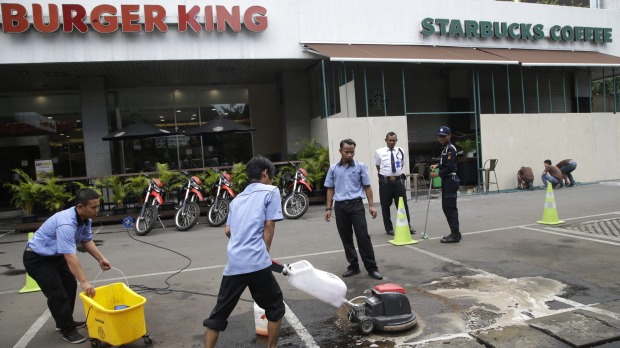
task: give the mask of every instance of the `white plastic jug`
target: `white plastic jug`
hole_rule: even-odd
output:
[[[302,260],[288,265],[286,270],[288,282],[296,288],[312,296],[337,308],[341,307],[346,301],[345,297],[347,292],[347,286],[340,278],[333,274],[320,270],[315,269],[307,260]]]
[[[255,320],[256,334],[264,336],[268,336],[268,321],[266,318],[265,314],[265,310],[260,307],[255,303],[254,304],[254,316]]]

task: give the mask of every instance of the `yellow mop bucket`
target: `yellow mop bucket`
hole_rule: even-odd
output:
[[[118,346],[132,342],[142,337],[146,345],[151,345],[153,341],[146,329],[144,314],[144,306],[146,299],[133,291],[124,283],[115,283],[95,288],[97,293],[91,298],[81,291],[80,296],[83,302],[89,336],[92,347],[99,347],[102,341],[112,346]]]

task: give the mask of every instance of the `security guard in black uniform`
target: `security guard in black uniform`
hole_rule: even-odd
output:
[[[445,126],[441,126],[438,133],[438,140],[443,145],[440,162],[441,163],[431,166],[431,170],[439,167],[439,172],[431,172],[431,178],[441,177],[442,181],[442,208],[447,219],[451,232],[449,236],[444,236],[441,240],[442,243],[458,243],[461,239],[461,234],[459,229],[459,225],[457,203],[457,193],[460,181],[456,173],[457,169],[457,151],[450,141],[451,135],[451,131],[449,127]]]

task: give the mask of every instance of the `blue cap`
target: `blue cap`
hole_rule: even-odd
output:
[[[449,127],[445,126],[442,126],[439,128],[438,135],[445,136],[450,135],[451,133],[451,129]]]

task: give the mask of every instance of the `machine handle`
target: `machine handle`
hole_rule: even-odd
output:
[[[127,286],[129,286],[127,277],[126,276],[120,269],[113,267],[109,268],[112,269],[113,269],[121,273],[124,278],[125,278],[125,282]],[[96,282],[98,277],[105,271],[101,270],[94,279],[93,282],[94,283]]]

